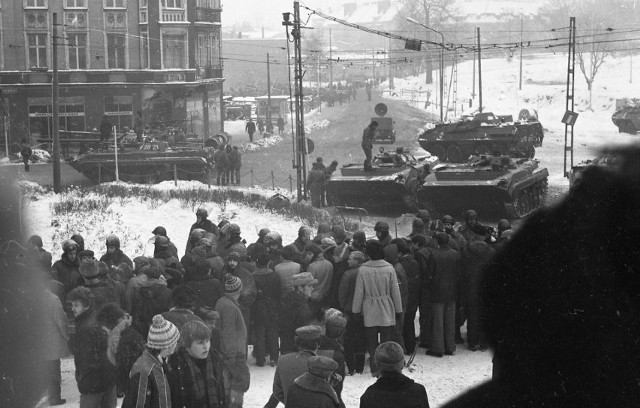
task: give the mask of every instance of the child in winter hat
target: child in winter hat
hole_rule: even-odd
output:
[[[171,349],[173,346],[174,350],[180,335],[179,331],[173,323],[164,319],[163,315],[157,315],[153,317],[152,323],[147,338],[147,347],[158,350]]]

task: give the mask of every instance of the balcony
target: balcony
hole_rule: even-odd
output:
[[[168,10],[166,9],[162,11],[162,22],[169,23],[181,22],[185,22],[187,21],[186,16],[186,10]]]
[[[220,14],[220,10],[210,8],[196,7],[196,22],[219,23],[221,22]]]

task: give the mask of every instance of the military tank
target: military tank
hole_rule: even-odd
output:
[[[372,160],[373,171],[364,171],[364,164],[347,164],[340,168],[339,174],[335,173],[326,183],[327,198],[330,205],[361,207],[367,209],[401,205],[414,208],[416,203],[412,201],[416,196],[416,192],[422,181],[430,171],[431,167],[438,163],[437,158],[432,156],[427,152],[419,148],[398,147],[393,151],[385,151],[384,147],[380,147],[379,152]]]
[[[472,116],[464,115],[459,120],[447,123],[437,124],[432,128],[426,130],[417,138],[420,146],[441,160],[460,164],[472,155],[481,154],[502,154],[520,158],[534,158],[536,142],[542,144],[542,126],[538,123],[513,122],[512,116],[497,116],[490,112],[483,112]]]
[[[508,156],[475,155],[465,164],[440,164],[435,166],[417,191],[417,199],[421,206],[439,214],[447,214],[461,213],[468,209],[472,208],[485,215],[494,215],[514,219],[522,218],[544,205],[546,196],[548,172],[547,168],[539,168],[537,160],[524,158],[514,159]]]
[[[640,103],[634,106],[624,106],[617,110],[612,116],[612,120],[614,124],[618,127],[619,133],[623,133],[636,134],[639,129],[640,131]]]
[[[156,183],[166,180],[172,180],[176,177],[181,180],[195,180],[206,182],[212,164],[209,152],[204,149],[186,148],[188,149],[169,148],[166,142],[146,141],[135,149],[123,148],[118,150],[117,158],[118,162],[118,176],[121,181],[140,183]],[[68,162],[71,166],[91,180],[97,183],[114,181],[116,177],[115,165],[116,159],[115,150],[96,152],[90,152],[80,155]]]

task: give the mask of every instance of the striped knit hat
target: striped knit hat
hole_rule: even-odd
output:
[[[147,341],[147,347],[155,349],[162,349],[169,348],[175,344],[176,344],[179,339],[180,335],[179,331],[174,324],[164,319],[162,315],[155,315],[153,318],[152,324],[149,330]]]
[[[242,281],[237,277],[231,274],[227,273],[225,277],[225,294],[235,294],[241,292],[242,288]]]

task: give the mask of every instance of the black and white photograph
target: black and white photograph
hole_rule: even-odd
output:
[[[640,1],[627,0],[0,0],[0,408],[277,408],[640,407]]]

